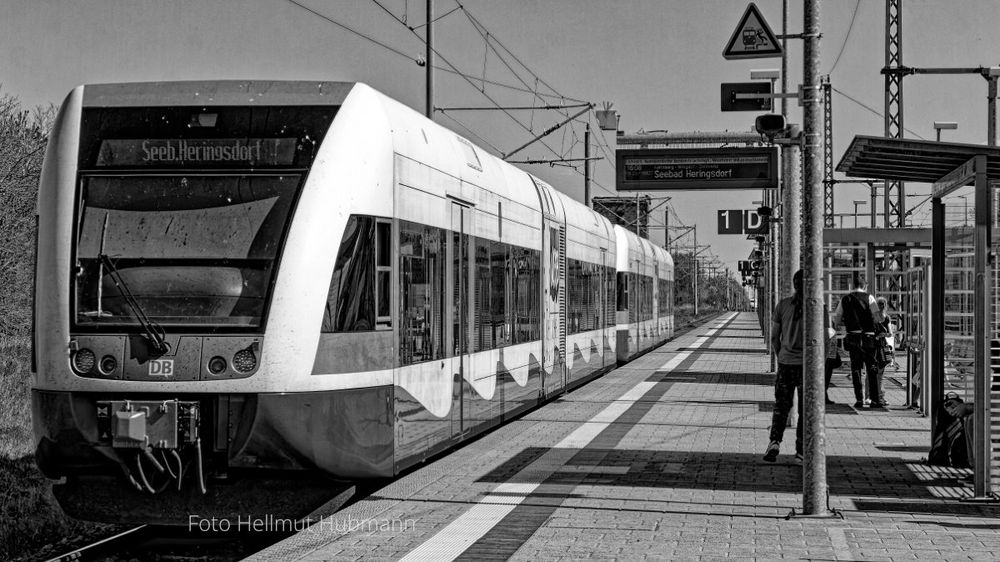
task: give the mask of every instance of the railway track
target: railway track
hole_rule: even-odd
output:
[[[360,498],[354,485],[346,485],[335,490],[328,501],[308,514],[277,530],[272,526],[263,530],[245,530],[234,524],[214,525],[209,530],[191,529],[185,526],[157,525],[140,525],[112,536],[101,539],[49,559],[48,562],[82,562],[86,561],[153,560],[194,562],[199,561],[238,560],[246,557],[304,529]]]

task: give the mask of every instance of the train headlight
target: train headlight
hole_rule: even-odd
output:
[[[211,358],[208,364],[208,369],[213,375],[217,375],[221,374],[225,371],[227,367],[227,363],[225,359],[219,356],[216,356]]]
[[[87,348],[83,348],[75,352],[72,358],[73,367],[76,372],[82,374],[90,373],[94,368],[96,364],[96,357],[93,351]]]
[[[247,373],[253,370],[257,364],[257,359],[252,349],[248,348],[238,351],[233,358],[233,366],[236,371],[242,373]]]
[[[99,368],[102,374],[109,375],[114,372],[117,367],[117,362],[114,356],[107,355],[102,358],[100,363]]]

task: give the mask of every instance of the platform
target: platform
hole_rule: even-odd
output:
[[[788,428],[777,463],[762,462],[773,402],[773,378],[755,314],[727,313],[626,365],[398,479],[363,500],[252,557],[257,560],[401,559],[408,560],[497,559],[692,559],[955,560],[1000,559],[1000,507],[960,502],[971,490],[967,471],[923,465],[929,438],[929,421],[903,406],[904,392],[890,377],[886,382],[888,410],[855,409],[848,379],[836,374],[826,421],[830,506],[841,512],[843,519],[785,519],[792,509],[801,509],[801,466],[794,461],[794,428]]]

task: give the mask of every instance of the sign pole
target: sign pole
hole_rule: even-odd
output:
[[[697,225],[694,225],[693,233],[694,245],[694,249],[692,254],[693,264],[693,299],[694,305],[693,312],[695,318],[698,314],[698,272],[697,251],[698,247],[697,242]]]
[[[974,332],[975,336],[974,351],[975,355],[974,370],[974,413],[973,450],[974,492],[975,498],[984,498],[992,500],[991,469],[993,458],[990,426],[991,418],[992,371],[991,335],[992,313],[990,293],[992,289],[990,265],[992,208],[992,188],[987,178],[987,156],[977,154],[975,173],[974,286]]]
[[[778,298],[792,295],[791,281],[794,274],[800,267],[801,259],[801,169],[800,149],[797,144],[782,145],[780,159],[782,169],[781,184],[782,221],[780,226],[781,236],[781,259],[782,269],[779,276]],[[787,0],[783,0],[782,37],[782,59],[781,90],[782,94],[787,93],[788,86],[787,37],[787,25],[788,13]],[[781,97],[781,112],[787,123],[788,109],[787,98]]]
[[[803,207],[803,245],[805,345],[803,371],[803,422],[804,450],[803,485],[803,515],[818,516],[830,515],[826,503],[828,494],[825,445],[825,390],[824,369],[826,333],[823,310],[823,275],[822,242],[824,196],[821,152],[822,142],[821,88],[818,78],[820,35],[820,0],[804,0],[804,69],[803,92],[805,183]]]
[[[590,125],[588,121],[585,128],[584,137],[584,203],[587,207],[591,207],[591,180],[590,157]]]
[[[433,121],[434,115],[433,94],[434,90],[433,77],[434,54],[432,28],[433,28],[433,0],[426,0],[426,51],[425,55],[426,63],[426,91],[425,95],[426,99],[425,116]]]

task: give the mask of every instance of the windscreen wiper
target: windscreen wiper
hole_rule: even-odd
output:
[[[149,319],[135,298],[118,269],[106,254],[100,253],[98,258],[108,270],[110,277],[131,311],[134,317],[142,327],[148,340],[152,343],[155,350],[161,353],[168,351],[168,345],[165,338],[165,332],[161,326]]]

